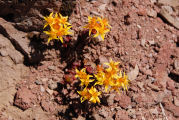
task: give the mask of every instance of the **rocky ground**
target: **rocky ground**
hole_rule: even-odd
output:
[[[1,0],[0,3],[0,119],[3,120],[88,120],[114,120],[126,120],[130,119],[135,120],[179,120],[179,25],[179,0],[75,0],[61,0],[57,1],[53,0]],[[120,67],[128,74],[130,81],[130,86],[128,91],[124,91],[119,94],[115,92],[103,94],[101,100],[101,104],[94,104],[86,102],[80,103],[80,97],[77,93],[79,81],[73,77],[75,73],[74,68],[84,66],[89,68],[88,72],[95,71],[96,64],[102,64],[109,61],[110,57],[115,61],[120,61]],[[43,16],[47,16],[52,11],[61,13],[69,16],[69,21],[73,27],[74,34],[67,47],[63,46],[60,42],[54,41],[47,45],[47,37],[43,32]],[[100,42],[92,41],[87,44],[83,41],[83,26],[86,24],[88,15],[95,16],[103,16],[107,18],[112,28],[105,38],[105,40]]]

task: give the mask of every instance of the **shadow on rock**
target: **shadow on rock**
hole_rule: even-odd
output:
[[[73,12],[76,5],[76,0],[62,0],[62,4],[60,8],[60,13],[64,16],[71,16],[71,15]]]
[[[63,85],[65,84],[58,84],[58,88],[56,90],[58,91],[58,95],[56,97],[56,99],[55,99],[58,104],[67,106],[67,108],[61,111],[59,111],[58,115],[64,119],[67,120],[72,120],[72,118],[76,118],[80,115],[79,114],[87,119],[91,120],[93,119],[92,116],[93,112],[92,112],[94,107],[97,106],[97,105],[89,103],[88,102],[87,100],[82,103],[81,104],[80,97],[77,93],[77,91],[80,89],[78,81],[77,83],[72,85],[67,84]]]

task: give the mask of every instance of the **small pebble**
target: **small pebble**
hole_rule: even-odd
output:
[[[43,86],[41,84],[40,86],[40,90],[41,92],[45,92],[45,90]]]
[[[44,82],[48,81],[48,78],[41,78],[41,81]]]
[[[154,31],[158,33],[160,31],[156,28],[154,28]]]
[[[149,41],[148,41],[150,45],[154,45],[155,43],[155,41],[153,40]]]
[[[51,70],[55,70],[56,69],[55,66],[48,66],[48,69]]]
[[[147,11],[147,13],[149,17],[153,17],[153,18],[157,17],[157,12],[155,10],[151,9]]]
[[[135,109],[128,109],[127,111],[129,116],[135,119],[136,117],[136,113]]]
[[[179,70],[179,60],[175,60],[174,63],[174,68],[177,70]]]
[[[155,108],[149,110],[151,114],[158,115],[158,110]]]
[[[53,90],[51,90],[48,88],[46,89],[47,93],[49,93],[51,96],[53,94]]]
[[[141,39],[141,46],[143,46],[144,48],[146,41],[145,39]]]
[[[140,29],[141,29],[141,26],[139,25],[136,26]]]
[[[99,15],[101,14],[95,11],[92,11],[89,13],[97,16],[101,16]]]
[[[8,55],[7,51],[3,50],[1,50],[0,53],[0,55],[4,57],[7,56],[8,56]]]
[[[151,80],[151,84],[152,83],[156,81],[156,79],[150,76],[147,77]]]
[[[42,82],[38,80],[37,81],[36,79],[35,84],[40,85],[42,85]]]
[[[179,107],[179,99],[176,98],[178,97],[174,97],[174,102],[175,106]]]
[[[110,95],[107,100],[109,106],[112,106],[114,104],[114,100],[115,94],[110,94]]]
[[[61,81],[61,78],[57,77],[59,76],[54,76],[53,79],[55,81]]]
[[[158,1],[154,0],[150,0],[152,4],[153,3],[156,3]]]
[[[153,56],[151,52],[148,56],[148,57],[152,58]]]
[[[48,85],[49,89],[53,90],[57,88],[57,86],[58,88],[57,83],[52,83]]]

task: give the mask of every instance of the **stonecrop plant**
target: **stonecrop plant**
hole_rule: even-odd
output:
[[[80,81],[81,91],[77,91],[81,97],[80,99],[82,103],[86,100],[87,100],[93,103],[100,103],[100,99],[99,98],[102,93],[103,92],[98,90],[100,86],[104,87],[106,93],[113,90],[118,92],[119,93],[122,87],[123,90],[127,90],[129,85],[129,81],[127,75],[119,69],[119,62],[115,62],[111,59],[109,63],[105,63],[105,65],[109,67],[105,68],[101,65],[98,65],[96,70],[97,70],[96,74],[88,74],[86,68],[84,68],[80,70],[76,69],[76,73],[75,78],[78,78]],[[69,36],[67,36],[72,34],[70,31],[72,26],[71,25],[68,21],[68,16],[63,16],[59,13],[55,13],[54,15],[53,11],[49,16],[45,17],[44,18],[46,22],[44,25],[44,30],[48,25],[49,27],[49,31],[43,31],[49,36],[48,41],[48,43],[52,40],[56,39],[61,41],[62,44],[65,40],[64,41],[64,36],[70,37]],[[88,16],[88,24],[83,27],[89,31],[89,36],[96,37],[100,38],[100,39],[104,40],[105,36],[110,30],[111,26],[109,24],[107,19],[95,16],[93,17]],[[68,79],[70,79],[69,76]]]
[[[86,68],[81,69],[80,72],[77,68],[76,70],[76,74],[75,77],[78,78],[80,78],[81,84],[79,85],[83,87],[84,85],[85,87],[82,91],[78,91],[78,92],[81,96],[81,100],[80,98],[81,102],[82,102],[86,100],[88,100],[95,103],[97,102],[95,101],[100,102],[99,98],[97,97],[102,93],[100,92],[99,92],[95,89],[97,88],[91,87],[89,90],[88,86],[90,83],[94,81],[95,80],[90,78],[94,77],[92,75],[88,75],[86,72]]]
[[[95,35],[93,36],[96,37],[100,36],[102,39],[103,40],[104,40],[105,34],[110,31],[111,26],[109,24],[107,19],[98,17],[92,17],[88,16],[88,24],[83,27],[89,30],[89,35],[90,37],[91,33]]]
[[[53,11],[49,16],[43,18],[47,22],[44,25],[44,30],[48,25],[50,29],[49,31],[45,31],[43,32],[49,36],[47,43],[48,43],[52,40],[56,40],[54,39],[60,40],[63,44],[64,40],[64,36],[70,35],[73,33],[71,32],[70,31],[72,26],[71,25],[68,21],[68,16],[63,16],[59,13],[55,13],[54,15]],[[99,17],[93,16],[95,17],[92,17],[88,16],[88,24],[83,27],[89,30],[89,36],[92,35],[94,37],[100,37],[100,40],[104,40],[106,33],[108,33],[110,30],[111,26],[109,24],[107,19]]]
[[[81,86],[83,90],[79,91],[77,91],[81,97],[81,102],[84,102],[85,100],[89,100],[90,102],[95,103],[97,102],[100,103],[99,95],[101,95],[102,91],[98,92],[96,88],[100,86],[104,86],[105,90],[105,92],[108,92],[113,90],[118,92],[119,93],[122,87],[123,90],[128,90],[129,82],[127,75],[119,69],[119,62],[115,62],[111,59],[109,63],[104,63],[109,67],[105,68],[99,65],[97,67],[97,73],[92,75],[88,75],[86,72],[86,69],[84,68],[81,70],[76,69],[76,76],[75,76],[77,79],[78,77],[81,82],[80,86]]]
[[[70,23],[66,20],[68,20],[68,16],[65,17],[63,16],[59,13],[60,14],[56,13],[54,16],[53,11],[48,17],[44,17],[44,18],[46,22],[44,26],[45,29],[48,25],[50,28],[50,30],[48,31],[44,31],[44,33],[45,33],[49,36],[48,40],[48,44],[51,40],[55,39],[60,40],[63,44],[63,38],[64,36],[72,34],[70,31],[71,27],[72,27]]]

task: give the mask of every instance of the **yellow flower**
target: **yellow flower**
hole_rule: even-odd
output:
[[[105,76],[105,80],[104,78],[103,84],[105,87],[105,92],[108,92],[109,86],[110,88],[112,78],[111,75],[110,75],[106,73]]]
[[[97,85],[104,85],[105,89],[106,93],[107,92],[111,83],[112,75],[110,73],[104,72],[99,72],[101,73],[97,73],[95,76],[97,80],[98,81],[94,84]]]
[[[89,91],[89,92],[91,96],[92,97],[88,100],[91,102],[96,103],[96,102],[100,103],[100,100],[98,96],[102,93],[100,92],[99,92],[95,89],[97,88],[91,87]]]
[[[94,81],[94,79],[90,79],[91,76],[92,78],[92,75],[88,75],[87,74],[86,79],[80,79],[81,83],[80,86],[84,86],[82,85],[88,86],[89,83]]]
[[[96,102],[100,103],[100,100],[98,96],[102,93],[100,92],[99,92],[95,89],[97,88],[92,87],[89,89],[85,87],[82,91],[77,91],[79,95],[80,93],[81,97],[81,99],[80,97],[81,103],[85,101],[85,100],[89,100],[91,102],[96,103]]]
[[[68,17],[69,16],[64,17],[59,13],[60,23],[64,25],[71,25],[68,21],[67,23]]]
[[[56,32],[56,34],[58,38],[59,39],[60,39],[63,44],[63,36],[68,35],[73,33],[69,32],[69,31],[71,27],[72,26],[67,27],[65,24],[63,28],[63,26],[60,26],[59,30]]]
[[[48,36],[49,34],[48,42],[47,43],[51,42],[49,41],[53,39],[58,39],[56,33],[56,31],[55,30],[51,28],[51,30],[49,31],[44,31],[44,34],[45,32]]]
[[[91,97],[91,96],[89,92],[86,87],[81,91],[77,91],[79,95],[80,94],[81,96],[80,101],[81,99],[81,103],[85,101],[85,100],[89,100]]]
[[[95,31],[98,26],[100,25],[97,23],[97,18],[96,17],[92,17],[88,16],[88,24],[85,26],[83,27],[89,29],[89,35],[91,35],[92,30],[94,30],[95,28]]]
[[[97,68],[97,74],[94,74],[95,78],[96,76],[97,82],[96,81],[95,85],[103,85],[104,79],[105,79],[105,75],[103,67],[98,65]]]
[[[87,75],[86,70],[86,68],[81,69],[80,72],[77,68],[76,71],[76,75],[75,76],[76,78],[85,79]]]
[[[48,25],[52,25],[54,23],[53,12],[47,17],[45,17],[43,18],[47,21],[46,22],[44,26],[44,28],[48,26]]]
[[[103,40],[104,40],[105,34],[110,31],[110,30],[103,25],[104,26],[98,27],[96,29],[97,33],[93,36],[96,37],[100,36],[102,39]]]
[[[96,37],[100,36],[102,39],[103,40],[104,40],[105,34],[110,31],[109,27],[111,27],[108,22],[107,19],[103,18],[103,19],[98,17],[97,21],[99,22],[98,28],[97,26],[96,29],[97,33],[93,36]]]
[[[94,76],[90,75],[89,76],[86,72],[86,70],[84,67],[83,69],[79,71],[80,70],[76,69],[76,73],[75,77],[79,77],[79,78],[81,82],[80,86],[84,86],[82,85],[88,86],[89,83],[94,81],[94,79],[89,79]]]
[[[104,18],[102,20],[99,16],[98,18],[98,22],[99,21],[101,26],[110,27],[111,29],[111,27],[108,22],[108,20]]]
[[[100,66],[101,65],[97,65],[97,72],[103,72],[104,70],[102,65]]]
[[[97,85],[104,85],[105,89],[106,93],[107,92],[113,81],[114,78],[115,80],[118,76],[117,73],[119,70],[118,66],[119,62],[116,62],[112,61],[112,58],[109,63],[104,63],[110,67],[106,69],[104,69],[98,66],[97,70],[97,74],[95,76],[97,80],[98,81],[94,84]]]
[[[100,72],[102,73],[98,73],[94,75],[96,77],[97,81],[95,84],[96,85],[103,85],[104,84],[105,74],[104,72]]]
[[[121,83],[121,87],[122,86],[124,90],[128,90],[129,83],[128,76],[124,74],[126,73],[124,72]]]
[[[109,72],[113,70],[115,70],[117,73],[119,70],[119,63],[121,62],[114,62],[111,58],[109,63],[103,63],[109,67],[109,68],[105,70],[108,72]]]
[[[121,84],[122,74],[120,70],[120,73],[117,78],[118,79],[115,78],[111,80],[111,90],[114,90],[118,92],[119,94],[119,90],[121,86]]]
[[[117,83],[112,85],[112,86],[116,86],[121,87],[125,90],[129,89],[127,87],[129,86],[129,82],[127,74],[126,76],[124,71],[123,76],[122,75],[121,71],[120,74],[117,79],[116,82]]]
[[[50,27],[56,30],[61,29],[59,28],[63,25],[60,23],[60,18],[59,18],[57,13],[56,12],[54,19],[53,17],[54,21],[53,24],[50,24]]]
[[[50,17],[45,17],[43,18],[47,21],[46,22],[44,26],[44,29],[48,24],[50,27],[51,31],[45,31],[43,32],[50,36],[48,40],[48,44],[50,41],[50,40],[55,39],[59,39],[63,44],[63,36],[73,34],[70,32],[69,31],[72,26],[70,26],[71,24],[67,22],[68,18],[68,16],[64,17],[60,14],[58,16],[57,12],[53,18],[53,12],[48,16]]]
[[[107,84],[110,84],[110,81],[112,81],[112,79],[116,79],[118,77],[119,67],[118,66],[119,62],[116,62],[112,61],[112,60],[111,58],[109,63],[103,63],[105,64],[109,67],[106,69],[105,70],[105,75],[108,80],[111,80],[108,82],[107,80]]]
[[[54,22],[56,23],[50,25],[51,27],[52,28],[57,31],[61,28],[62,24],[61,26],[58,22]]]
[[[107,92],[110,86],[112,77],[111,78],[112,75],[106,72],[100,72],[102,73],[97,73],[95,76],[97,80],[98,81],[94,84],[97,85],[104,85],[105,89],[106,93]]]
[[[95,37],[101,36],[99,37],[103,38],[101,39],[104,40],[105,34],[111,30],[109,28],[111,27],[108,22],[107,19],[103,18],[103,19],[99,17],[92,17],[88,16],[88,24],[85,26],[83,27],[89,29],[89,35],[91,35],[91,33],[94,29],[96,32],[94,36]]]

